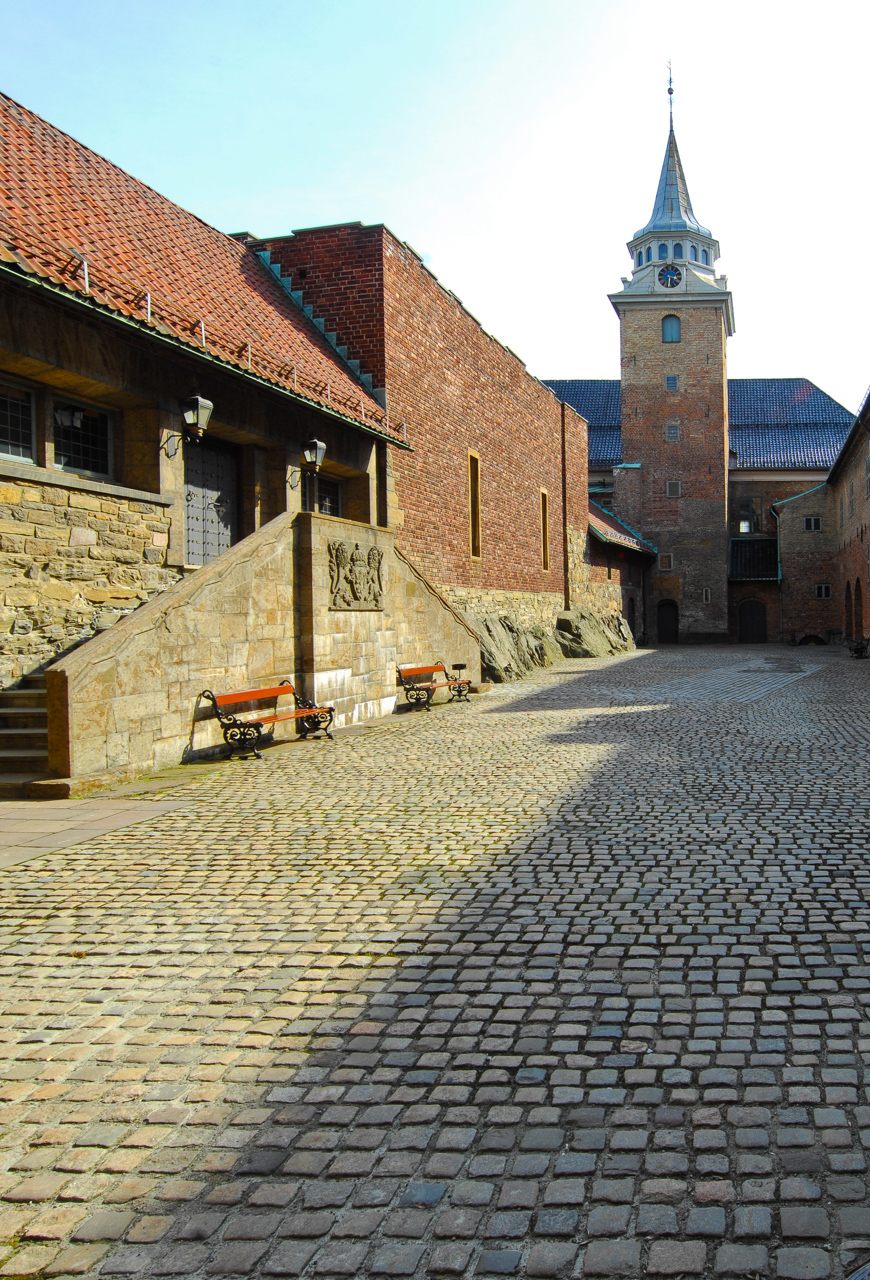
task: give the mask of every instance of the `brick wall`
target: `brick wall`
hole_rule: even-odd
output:
[[[422,572],[455,600],[550,617],[564,604],[569,570],[565,549],[569,529],[585,536],[587,517],[587,448],[584,422],[527,372],[521,360],[495,340],[423,264],[418,256],[383,227],[351,225],[302,231],[290,238],[266,242],[271,255],[341,340],[385,388],[391,420],[405,422],[412,452],[392,455],[392,472],[399,518],[398,543]],[[469,453],[479,457],[481,555],[471,555],[469,520]],[[549,568],[542,564],[541,491],[547,495]]]
[[[867,492],[868,474],[866,466],[870,437],[866,412],[846,448],[828,486],[831,518],[835,531],[839,576],[837,609],[846,640],[870,633],[870,560],[867,555],[870,544],[870,497]],[[846,604],[846,586],[848,582],[852,603],[852,627],[850,636]],[[841,505],[843,514],[840,522]]]

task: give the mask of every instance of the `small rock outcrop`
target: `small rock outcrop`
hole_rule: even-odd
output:
[[[620,614],[606,619],[586,609],[578,608],[558,614],[554,637],[564,656],[579,658],[597,657],[632,651],[636,646],[630,629],[625,619]]]
[[[496,683],[503,683],[521,678],[537,668],[547,667],[565,657],[578,658],[602,656],[629,651],[636,647],[627,623],[620,617],[606,620],[585,609],[576,609],[558,614],[555,632],[550,632],[541,625],[524,625],[514,614],[492,613],[482,615],[467,614],[468,619],[481,638],[482,680]]]

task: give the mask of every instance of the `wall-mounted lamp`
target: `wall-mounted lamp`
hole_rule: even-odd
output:
[[[204,433],[207,427],[214,408],[213,403],[201,396],[197,393],[186,399],[180,401],[184,421],[187,432],[196,439],[200,439]]]
[[[326,451],[326,444],[316,439],[311,439],[303,444],[302,449],[302,456],[306,466],[312,468],[315,472],[319,470],[323,462]]]

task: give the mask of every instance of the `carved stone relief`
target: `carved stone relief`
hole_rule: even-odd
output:
[[[371,546],[367,552],[361,549],[360,544],[333,539],[328,544],[330,579],[330,608],[344,610],[383,610],[383,586],[382,575],[383,553],[377,546]]]

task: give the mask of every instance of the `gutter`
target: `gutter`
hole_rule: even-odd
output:
[[[62,302],[76,306],[108,323],[136,333],[171,348],[200,363],[213,367],[246,383],[251,383],[285,399],[312,409],[368,435],[387,442],[402,450],[413,451],[410,444],[357,419],[343,414],[297,392],[290,391],[257,374],[240,369],[232,363],[190,346],[182,341],[101,306],[92,299],[79,296],[41,278],[32,279],[0,260],[0,282],[5,277],[24,287],[37,288],[57,296]]]

